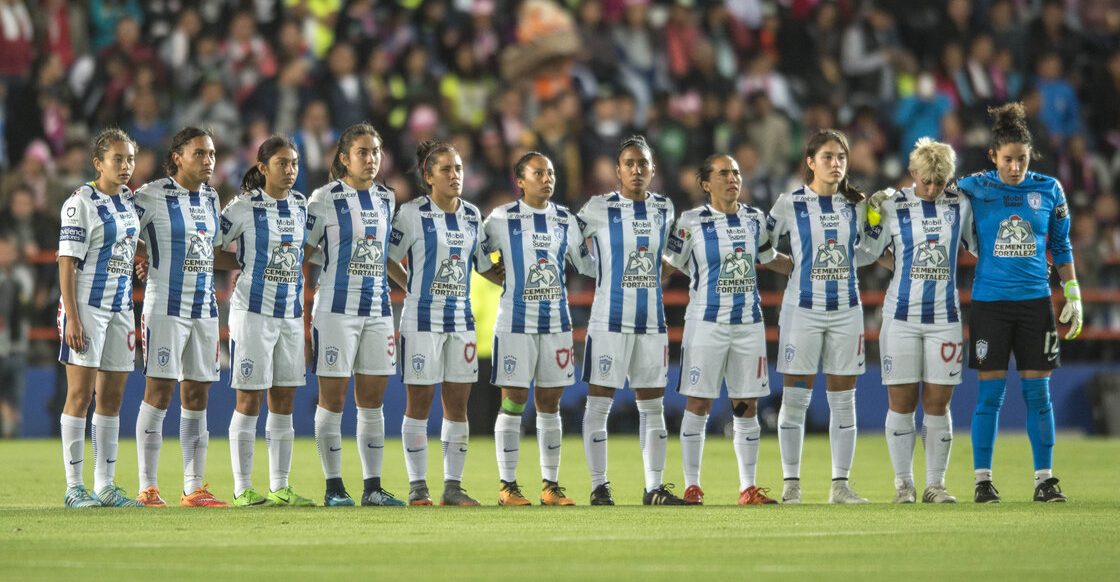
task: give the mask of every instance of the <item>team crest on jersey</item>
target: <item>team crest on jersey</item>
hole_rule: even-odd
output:
[[[213,258],[213,251],[212,240],[206,229],[200,228],[189,237],[187,250],[183,265],[184,272],[189,273],[208,273],[212,272]]]
[[[517,365],[517,361],[516,356],[508,355],[503,358],[503,368],[507,376],[511,375],[515,372]]]
[[[946,210],[943,216],[944,220],[946,224],[951,226],[956,222],[957,216],[957,211],[951,207],[950,209]]]
[[[914,260],[911,270],[911,278],[918,280],[948,281],[950,277],[949,255],[946,246],[940,243],[938,237],[931,237],[915,248]]]
[[[698,384],[701,378],[701,368],[693,366],[689,371],[689,382],[692,387]]]
[[[791,344],[786,344],[784,351],[784,358],[787,363],[792,363],[794,359],[796,352],[796,347]]]
[[[988,341],[984,339],[980,339],[975,342],[975,348],[976,354],[978,361],[982,363],[986,358],[988,354]]]
[[[994,246],[993,255],[1001,257],[1032,257],[1037,255],[1037,244],[1030,222],[1017,215],[1013,215],[1001,222]]]
[[[843,205],[840,209],[840,214],[844,220],[850,221],[852,218],[852,208],[847,205]]]
[[[327,365],[333,367],[337,363],[339,354],[339,349],[334,346],[328,346],[324,352],[324,358]]]
[[[815,281],[840,280],[848,278],[850,269],[845,247],[841,245],[834,239],[830,239],[825,243],[818,245],[811,271],[810,278]]]
[[[425,366],[425,356],[422,354],[415,354],[411,359],[412,368],[415,374],[419,375],[423,370]]]
[[[165,347],[161,347],[157,352],[157,362],[160,367],[165,367],[169,365],[171,354],[171,350]]]
[[[716,284],[716,292],[721,294],[754,293],[756,279],[754,265],[754,257],[741,246],[737,246],[734,251],[727,254],[722,261],[719,275]]]
[[[613,362],[613,358],[608,355],[604,355],[599,358],[598,363],[598,367],[600,375],[604,377],[608,375],[611,369]]]
[[[272,255],[264,271],[264,277],[266,281],[289,284],[297,283],[299,272],[296,267],[300,264],[299,251],[291,242],[283,242],[273,249]]]
[[[465,263],[458,254],[453,254],[441,262],[436,272],[435,279],[431,284],[430,291],[433,295],[462,297],[466,296],[466,286],[467,268]]]
[[[537,262],[527,268],[525,287],[523,294],[523,301],[558,300],[562,294],[559,271],[556,265],[551,262],[546,258],[539,258]]]
[[[68,218],[72,218],[75,216],[76,212],[76,208],[72,206],[71,206],[66,209],[66,215]]]
[[[239,369],[242,377],[247,378],[251,376],[254,368],[254,364],[253,360],[249,359],[243,359],[240,363]]]
[[[385,264],[383,260],[384,252],[381,244],[373,234],[368,234],[364,237],[355,241],[348,267],[348,274],[352,276],[369,277],[381,277],[384,273]]]
[[[1036,210],[1040,210],[1042,203],[1042,197],[1041,193],[1037,192],[1030,192],[1027,196],[1028,205],[1031,209]]]
[[[883,365],[883,371],[884,375],[890,375],[893,370],[893,358],[890,356],[885,356],[882,363]]]
[[[660,266],[648,246],[643,245],[630,253],[626,262],[621,284],[623,288],[652,288],[658,286],[656,269]]]

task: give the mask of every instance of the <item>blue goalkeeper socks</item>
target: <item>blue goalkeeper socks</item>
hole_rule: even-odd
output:
[[[979,380],[979,388],[977,396],[977,404],[973,415],[971,429],[971,438],[973,447],[974,469],[991,469],[993,456],[994,445],[997,437],[999,412],[1004,400],[1006,385],[1006,378]]]
[[[1035,470],[1051,469],[1055,436],[1055,422],[1050,395],[1050,378],[1022,379],[1022,392],[1027,408],[1027,432],[1032,448]]]

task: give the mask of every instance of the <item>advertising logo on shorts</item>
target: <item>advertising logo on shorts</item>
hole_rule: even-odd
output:
[[[659,263],[654,257],[648,246],[642,245],[630,253],[626,262],[621,285],[624,289],[633,288],[652,288],[657,286],[657,278],[655,269],[659,267]]]
[[[604,355],[599,358],[598,363],[599,371],[600,375],[604,377],[608,375],[611,369],[613,360],[612,356]]]
[[[830,239],[825,243],[818,245],[811,271],[810,278],[815,281],[840,280],[848,278],[850,269],[845,247],[841,246],[835,239]]]
[[[980,339],[975,342],[976,355],[979,362],[983,362],[988,354],[988,341],[984,339]]]
[[[328,366],[335,366],[338,360],[339,350],[336,346],[328,346],[324,352],[324,356],[325,362]]]
[[[689,385],[694,386],[698,384],[701,378],[701,368],[693,366],[689,371]]]
[[[884,356],[882,363],[883,371],[884,375],[890,375],[893,370],[893,358],[890,356]]]
[[[285,241],[273,249],[272,255],[264,271],[264,277],[266,281],[280,283],[293,284],[297,282],[298,276],[297,266],[300,262],[299,251],[291,242]]]
[[[164,347],[158,349],[157,354],[157,362],[160,367],[167,367],[170,361],[171,353],[171,349]]]
[[[504,371],[507,376],[511,375],[515,372],[517,365],[517,361],[516,356],[508,355],[503,358],[503,367]]]
[[[438,267],[435,278],[430,288],[432,295],[466,297],[466,281],[467,269],[465,263],[458,254],[451,254],[448,258],[444,259]]]
[[[1030,222],[1017,215],[1013,215],[1001,222],[994,246],[993,255],[1003,257],[1032,257],[1037,255],[1037,243]]]
[[[421,354],[416,354],[411,358],[412,368],[415,374],[419,375],[423,371],[425,364],[425,356]]]
[[[254,364],[253,360],[249,359],[243,359],[240,363],[239,369],[240,373],[243,378],[247,378],[251,376],[254,368]]]
[[[186,256],[183,263],[183,270],[187,273],[209,273],[213,271],[213,249],[212,240],[205,229],[198,229],[195,233],[191,234],[188,241],[188,246]]]
[[[381,277],[384,273],[383,248],[381,242],[377,240],[374,234],[368,234],[363,238],[356,240],[354,244],[348,269],[348,274],[352,276],[368,277]]]
[[[719,275],[716,284],[716,292],[722,294],[747,293],[753,293],[756,279],[754,265],[754,257],[741,246],[737,246],[733,252],[727,254],[722,261]]]
[[[911,269],[911,279],[922,280],[947,281],[950,277],[950,270],[947,247],[939,242],[939,237],[930,237],[925,242],[918,244],[915,250],[914,259]]]
[[[523,301],[558,300],[561,296],[560,279],[558,267],[548,259],[542,257],[528,267],[526,275],[525,287],[523,293]]]

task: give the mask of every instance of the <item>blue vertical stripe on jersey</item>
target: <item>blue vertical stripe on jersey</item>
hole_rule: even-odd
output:
[[[382,254],[386,262],[386,266],[385,275],[382,279],[381,298],[382,316],[390,316],[392,315],[389,291],[388,262],[389,258],[389,244],[393,221],[393,213],[392,204],[388,198],[381,198],[384,205],[386,218],[385,225],[386,231],[383,236],[382,247]],[[299,283],[302,289],[302,277]]]
[[[155,269],[159,269],[160,265],[160,252],[154,223],[149,223],[146,229],[148,238],[147,245],[151,268]]]
[[[256,206],[252,207],[252,226],[254,234],[254,250],[253,269],[251,273],[251,282],[248,312],[261,314],[265,288],[265,269],[269,261],[268,252],[269,248],[271,227],[268,220],[268,213],[267,208]],[[261,195],[259,194],[252,199],[256,201],[262,201]]]
[[[857,287],[856,248],[857,237],[859,236],[858,213],[856,208],[852,207],[849,217],[848,242],[847,246],[849,259],[848,301],[849,307],[855,307],[859,305],[860,297]]]
[[[375,277],[363,276],[358,308],[358,316],[371,316],[373,297],[375,290]],[[358,200],[362,211],[372,211],[376,210],[371,194],[369,190],[362,190],[357,192]],[[360,220],[364,227],[363,234],[366,238],[377,235],[377,229],[376,225],[366,225],[364,216]],[[382,254],[382,261],[384,263],[386,255]]]
[[[345,313],[349,294],[349,275],[348,271],[353,248],[353,229],[348,200],[344,197],[334,199],[335,212],[338,224],[338,235],[337,256],[335,266],[334,295],[333,293],[331,313]],[[330,245],[325,245],[324,249],[329,253]]]
[[[664,304],[661,275],[662,271],[662,258],[665,253],[665,247],[667,243],[667,233],[671,231],[671,224],[668,224],[668,211],[664,207],[658,210],[661,220],[661,226],[658,227],[658,235],[659,239],[658,248],[654,265],[658,283],[655,289],[655,298],[656,302],[658,333],[666,333],[667,329],[665,322]]]
[[[537,333],[548,333],[551,326],[550,316],[551,310],[551,301],[545,300],[538,301],[538,322]],[[533,220],[533,227],[535,233],[549,234],[546,214],[542,213],[534,213]],[[557,284],[563,285],[563,277],[564,267],[562,249],[558,257],[557,266],[559,277]],[[536,249],[536,260],[539,262],[543,260],[547,262],[549,257],[549,249]]]
[[[825,307],[827,311],[834,311],[838,309],[838,281],[830,279],[825,281]],[[821,214],[834,213],[833,200],[833,196],[818,196],[819,203]],[[837,229],[826,228],[823,233],[825,245],[830,240],[835,240],[839,243],[839,238]],[[850,250],[847,254],[850,265],[854,258]]]
[[[635,302],[634,333],[639,334],[643,334],[647,332],[647,326],[649,302],[649,290],[646,288],[637,288],[635,291]],[[644,221],[649,219],[647,212],[645,201],[636,201],[633,203],[634,221],[642,220]],[[650,236],[636,236],[636,246],[639,251],[644,248],[648,251],[650,246]],[[656,260],[659,262],[654,266],[659,268],[660,254],[658,254]]]
[[[179,317],[184,280],[184,263],[186,251],[186,230],[178,199],[174,196],[166,196],[165,201],[167,206],[171,232],[169,238],[171,246],[171,262],[169,266],[169,284],[167,292],[167,315]]]
[[[111,257],[117,234],[116,222],[112,213],[107,206],[96,206],[98,216],[102,222],[103,236],[103,241],[97,260],[88,300],[88,304],[94,307],[102,307],[103,297],[108,276],[107,269]]]
[[[273,317],[281,318],[285,316],[288,310],[288,295],[291,284],[287,283],[278,283],[276,287],[276,293],[274,298],[273,313]],[[287,219],[291,219],[291,210],[287,200],[279,200],[277,203],[277,213],[280,218]],[[289,233],[280,234],[280,241],[282,245],[286,243],[290,246],[295,244],[293,234]],[[297,282],[302,279],[302,272],[301,265],[297,263]],[[296,314],[298,316],[298,303],[302,300],[298,293],[294,297],[297,305]],[[300,252],[297,247],[296,255],[299,256]]]
[[[898,274],[900,282],[898,293],[898,302],[894,316],[896,320],[905,321],[908,317],[908,308],[911,289],[911,275],[914,252],[913,225],[910,219],[910,210],[901,208],[896,210],[900,234],[903,244],[902,254],[903,260],[902,272]]]
[[[627,258],[623,255],[625,247],[624,235],[622,225],[621,209],[609,206],[607,214],[609,232],[610,252],[612,257],[611,264],[610,299],[610,306],[608,322],[608,331],[617,332],[622,332],[622,320],[624,305],[624,293],[622,287],[623,272]]]
[[[707,298],[704,316],[704,321],[717,323],[720,304],[720,299],[717,289],[718,280],[721,268],[721,251],[719,247],[719,236],[715,224],[711,222],[705,223],[701,221],[700,225],[704,241],[704,255],[707,266],[707,281],[703,284],[707,290]],[[699,214],[703,218],[712,218],[712,212],[706,208]]]
[[[921,323],[928,324],[934,323],[935,319],[935,299],[937,286],[937,282],[932,280],[923,281]],[[921,203],[923,218],[937,218],[937,208],[934,202],[922,200]]]
[[[758,286],[757,265],[755,268],[755,289],[753,295],[752,317],[754,323],[758,323],[762,321],[762,314],[760,305],[761,301]],[[757,228],[754,233],[754,247],[756,251],[755,263],[758,263],[757,253],[759,246],[759,237],[762,229],[765,228],[765,215],[762,215],[762,220],[756,221]]]
[[[511,329],[512,333],[525,333],[525,320],[526,316],[525,305],[523,298],[526,275],[526,268],[523,249],[522,224],[521,220],[507,220],[507,227],[509,234],[511,256],[507,265],[512,265],[512,297],[513,313]],[[515,206],[510,213],[520,213],[520,206]],[[505,281],[510,281],[508,276]]]
[[[560,280],[561,297],[559,307],[561,323],[561,331],[567,332],[571,330],[569,307],[567,300],[565,258],[567,257],[568,247],[569,226],[567,222],[561,222],[561,242],[557,257],[558,261],[558,269]],[[562,218],[567,219],[567,215],[558,209],[558,215]],[[542,333],[547,333],[547,328],[542,328]],[[579,250],[577,248],[572,250],[578,254]]]
[[[435,276],[438,244],[437,239],[438,233],[432,218],[422,216],[432,211],[432,203],[429,201],[420,207],[421,219],[421,228],[423,233],[424,249],[424,267],[419,291],[420,297],[417,303],[417,319],[418,331],[432,331],[431,312],[431,306],[432,298],[429,291]]]
[[[191,319],[203,318],[202,310],[203,306],[208,300],[212,286],[210,280],[213,276],[212,271],[208,276],[205,272],[196,274],[191,313]],[[201,206],[202,199],[198,192],[191,192],[189,196],[189,202],[192,207],[197,207]],[[206,223],[195,221],[195,227],[197,231],[205,231],[207,227]]]
[[[807,205],[805,201],[793,201],[794,215],[796,219],[798,237],[800,244],[800,257],[801,255],[799,282],[799,307],[807,309],[813,309],[813,293],[811,275],[812,264],[814,259],[812,234]],[[791,238],[791,251],[794,243]]]
[[[209,290],[210,317],[218,317],[217,301],[215,291],[214,271],[212,267],[209,277],[209,282],[208,286]],[[219,205],[215,195],[215,203],[211,204],[212,213],[211,214],[215,232],[215,239],[220,232],[220,216]],[[217,369],[218,365],[215,361],[215,368]],[[210,253],[213,254],[213,246]]]
[[[951,227],[951,239],[949,243],[949,278],[946,293],[946,304],[947,322],[956,324],[959,320],[957,305],[956,268],[960,243],[961,225],[962,216],[959,203],[949,204],[951,210],[955,213],[955,219]]]
[[[745,293],[734,293],[732,296],[732,304],[730,314],[730,323],[735,324],[739,324],[743,323],[743,314],[746,301],[746,297]],[[739,216],[737,212],[726,216],[728,226],[734,228],[743,226]],[[742,247],[745,251],[747,247],[745,239],[731,240],[732,250]],[[754,267],[755,257],[752,257],[752,270]]]

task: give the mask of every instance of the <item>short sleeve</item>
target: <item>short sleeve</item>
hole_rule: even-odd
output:
[[[476,231],[477,240],[474,248],[475,270],[480,273],[486,272],[493,268],[494,264],[490,257],[490,239],[482,223],[478,223],[478,227]]]
[[[687,213],[677,221],[669,235],[666,247],[665,259],[677,269],[682,269],[687,263],[692,252],[693,240],[693,233]]]
[[[966,250],[975,255],[978,253],[978,243],[976,229],[973,215],[971,205],[967,198],[962,197],[960,205],[960,215],[961,241]]]
[[[756,221],[757,226],[756,230],[757,234],[756,241],[758,252],[757,261],[763,264],[772,262],[776,258],[778,254],[769,231],[766,227],[767,219],[764,213],[760,212],[750,218]]]
[[[570,215],[567,231],[567,258],[579,274],[590,277],[596,277],[596,260],[591,254],[587,246],[586,241],[578,224],[578,218],[574,215]]]
[[[394,218],[390,232],[389,257],[393,260],[398,262],[403,258],[414,243],[417,229],[419,228],[414,205],[404,205]]]
[[[90,220],[83,199],[77,195],[72,195],[63,205],[60,216],[61,220],[58,252],[59,256],[67,256],[84,259],[88,251],[90,232]]]
[[[236,242],[243,232],[245,223],[242,211],[245,205],[240,198],[235,198],[222,212],[220,218],[219,239],[215,241],[215,246],[220,247],[229,252],[236,252]]]
[[[593,197],[583,206],[577,215],[576,219],[581,234],[584,239],[593,237],[601,225],[600,197]]]
[[[767,227],[768,233],[772,242],[789,232],[792,218],[792,204],[790,194],[781,194],[771,210],[767,223]]]

